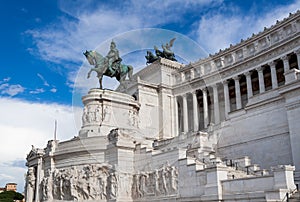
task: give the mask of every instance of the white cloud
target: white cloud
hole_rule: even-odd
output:
[[[11,84],[7,83],[12,79],[9,77],[5,78],[0,81],[0,86],[1,94],[4,95],[14,96],[25,91],[25,88],[19,84]]]
[[[233,4],[231,8],[221,8],[218,12],[210,13],[202,16],[199,22],[198,29],[198,41],[200,45],[204,47],[207,52],[212,53],[218,52],[219,49],[223,49],[228,47],[232,44],[238,43],[241,39],[245,39],[249,37],[254,33],[259,33],[257,32],[263,31],[264,27],[269,27],[275,24],[277,20],[281,20],[286,17],[287,17],[289,13],[295,13],[300,6],[300,1],[296,1],[289,5],[271,8],[266,11],[262,12],[258,14],[254,12],[246,13],[242,13],[236,6],[235,8]]]
[[[49,84],[43,76],[39,73],[37,73],[37,75],[43,82],[44,87],[45,86],[49,86]]]
[[[10,79],[12,78],[9,77],[5,78],[1,81],[0,82],[1,83],[10,81]]]
[[[30,94],[39,94],[44,92],[46,91],[42,88],[37,88],[37,89],[29,91]]]
[[[2,84],[0,87],[1,90],[3,91],[0,93],[5,95],[6,94],[10,96],[14,96],[20,93],[24,92],[25,88],[23,87],[19,84],[14,85],[10,85],[6,83],[7,84]]]
[[[0,98],[0,109],[1,113],[0,120],[0,130],[1,132],[0,151],[1,156],[0,163],[0,185],[7,182],[7,177],[14,176],[18,184],[24,181],[23,180],[24,168],[19,168],[13,163],[17,161],[24,160],[29,152],[32,145],[39,148],[44,148],[46,145],[48,140],[53,139],[54,133],[54,122],[56,119],[58,123],[57,132],[57,136],[60,141],[70,139],[79,133],[77,128],[76,128],[72,106],[67,106],[55,104],[44,104],[32,103],[20,100],[8,98]],[[79,124],[80,120],[80,117],[76,117],[77,121]],[[24,185],[17,186],[22,190]],[[82,111],[80,109],[75,108],[75,111]]]
[[[185,19],[182,16],[192,10],[197,12],[205,7],[221,4],[223,0],[218,0],[182,1],[178,0],[174,1],[169,0],[162,2],[158,0],[154,1],[141,1],[133,0],[121,2],[117,4],[112,4],[96,1],[60,1],[59,4],[62,11],[68,14],[69,18],[65,17],[60,18],[60,22],[51,24],[41,29],[36,29],[28,30],[26,33],[33,38],[35,47],[27,48],[31,53],[36,54],[44,60],[60,64],[64,63],[64,68],[68,68],[68,83],[72,85],[76,77],[74,73],[77,69],[79,64],[85,61],[82,52],[86,49],[90,50],[101,46],[101,44],[109,42],[112,38],[133,30],[157,26],[172,22],[178,22]],[[128,39],[134,44],[143,44],[137,34],[134,38]],[[76,65],[66,65],[66,62],[71,62]],[[145,48],[153,48],[153,39],[151,45]],[[105,46],[106,52],[109,46]],[[130,51],[134,51],[132,48]]]
[[[53,87],[54,88],[50,89],[50,92],[55,93],[57,92],[57,89]]]
[[[0,174],[0,180],[9,180],[14,179],[14,177],[6,174]]]

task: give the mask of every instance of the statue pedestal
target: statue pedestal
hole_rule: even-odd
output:
[[[140,104],[130,95],[104,89],[98,89],[94,88],[89,91],[87,95],[82,97],[84,108],[82,118],[82,126],[79,132],[79,137],[105,136],[109,134],[112,129],[120,128],[129,129],[138,129],[138,113],[140,108]]]

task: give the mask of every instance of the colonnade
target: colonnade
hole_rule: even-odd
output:
[[[241,87],[240,83],[242,76],[247,87],[246,91],[243,91],[243,95],[247,94],[245,102],[247,103],[251,97],[255,96],[254,91],[255,87],[253,87],[254,82],[258,79],[258,84],[256,92],[260,94],[266,92],[266,86],[265,82],[266,78],[266,73],[264,73],[264,69],[268,68],[269,74],[271,81],[271,85],[270,89],[275,89],[284,84],[284,73],[288,72],[290,69],[295,68],[299,69],[300,53],[300,49],[289,55],[286,55],[278,59],[252,69],[239,75],[227,79],[198,89],[193,89],[192,91],[176,96],[178,107],[176,107],[178,118],[178,123],[179,131],[182,132],[196,131],[207,128],[211,123],[218,124],[224,120],[228,119],[228,114],[233,111],[241,109],[244,107],[241,92]],[[252,77],[254,72],[257,72],[257,78]],[[223,91],[222,99],[220,99],[220,93]],[[223,109],[223,117],[220,116]],[[220,102],[222,102],[222,107],[220,107]]]

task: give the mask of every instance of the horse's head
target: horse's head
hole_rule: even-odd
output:
[[[95,65],[95,63],[93,59],[92,51],[87,51],[87,50],[82,54],[84,54],[90,65]]]

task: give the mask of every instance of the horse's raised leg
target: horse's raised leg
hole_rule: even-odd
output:
[[[88,73],[87,78],[90,78],[90,75],[92,71],[92,68]]]
[[[99,77],[100,90],[101,89],[103,89],[102,82],[102,77]]]

